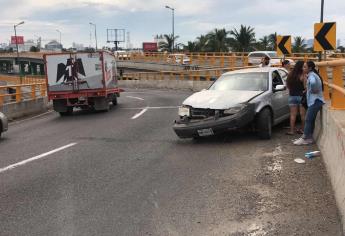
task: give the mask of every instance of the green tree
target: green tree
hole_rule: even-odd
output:
[[[260,50],[266,51],[271,50],[270,43],[270,41],[269,36],[264,36],[256,43],[256,47],[259,51]]]
[[[202,51],[203,52],[208,51],[209,38],[205,35],[199,35],[201,36],[197,37],[197,46],[198,50]]]
[[[227,36],[229,32],[227,32],[224,28],[222,29],[215,29],[209,33],[208,33],[206,37],[208,38],[208,48],[210,51],[217,52],[227,52],[228,50],[228,43],[229,41]]]
[[[238,30],[234,28],[234,29],[230,31],[230,35],[231,35],[233,40],[230,41],[232,48],[238,51],[243,51],[243,52],[252,50],[253,46],[255,42],[255,35],[254,28],[253,28],[249,26],[241,25],[239,30]]]
[[[185,44],[184,46],[184,50],[191,52],[195,52],[199,51],[198,42],[196,42],[188,41],[186,46]]]
[[[172,50],[172,46],[175,41],[175,45],[176,44],[176,40],[180,37],[178,36],[173,37],[172,34],[166,35],[168,34],[164,34],[163,39],[164,37],[164,42],[160,42],[159,45],[159,49],[163,51],[167,51],[171,52]]]
[[[277,34],[276,32],[272,34],[271,33],[268,37],[269,41],[269,46],[270,48],[268,49],[272,50],[276,50],[277,44]]]
[[[344,53],[345,51],[345,47],[343,46],[339,46],[337,49],[342,53]]]
[[[30,52],[38,52],[41,50],[39,48],[35,46],[31,46],[30,48]]]
[[[296,36],[298,37],[294,37],[294,43],[292,49],[293,52],[296,53],[301,53],[306,51],[306,47],[307,45],[305,43],[305,39],[304,39],[300,36]]]

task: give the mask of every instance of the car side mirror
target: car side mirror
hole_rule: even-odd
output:
[[[284,85],[278,85],[272,90],[275,92],[282,91],[286,90],[286,86]]]

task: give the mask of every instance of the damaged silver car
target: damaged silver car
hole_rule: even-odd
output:
[[[255,68],[253,69],[246,69],[230,72],[224,74],[212,84],[210,88],[193,94],[184,101],[178,112],[179,119],[175,121],[173,128],[176,134],[181,138],[188,138],[209,136],[240,128],[251,125],[260,137],[264,139],[270,139],[272,134],[272,126],[277,124],[289,118],[288,93],[286,86],[287,72],[284,68]]]

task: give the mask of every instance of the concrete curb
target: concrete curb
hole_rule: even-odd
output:
[[[20,118],[22,117],[40,113],[45,112],[48,110],[49,106],[47,97],[41,97],[43,98],[38,98],[35,100],[31,99],[29,100],[25,100],[19,103],[12,103],[4,104],[1,108],[0,106],[0,111],[5,114],[8,118],[10,120]]]

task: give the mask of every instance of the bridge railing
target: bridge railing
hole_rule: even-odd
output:
[[[319,69],[320,74],[323,79],[324,85],[324,95],[325,99],[331,101],[331,108],[339,110],[345,110],[345,93],[344,84],[345,78],[344,74],[345,66],[345,59],[337,59],[339,60],[332,61],[320,62],[316,63]]]
[[[125,73],[121,79],[126,80],[166,80],[201,81],[212,81],[219,77],[223,73],[235,70],[247,68],[255,68],[255,66],[247,66],[245,67],[220,68],[212,69],[195,70],[173,71],[150,72],[143,72]]]
[[[29,83],[20,83],[8,85],[0,86],[0,107],[1,105],[13,102],[19,103],[27,99],[36,99],[40,97],[45,97],[47,94],[46,87],[46,82],[42,80],[40,81],[36,81]]]
[[[221,68],[225,67],[242,66],[248,66],[249,64],[248,53],[211,53],[207,52],[193,53],[151,53],[135,52],[131,53],[127,52],[116,54],[118,60],[123,61],[132,61],[137,62],[156,63],[169,64],[198,65],[198,66],[214,68],[217,67]],[[295,53],[284,58],[291,59],[295,61],[299,60],[304,61],[310,60],[317,61],[319,60],[317,53]],[[340,53],[327,56],[327,61],[339,59],[340,56],[345,58],[345,54]]]
[[[39,83],[44,83],[45,81],[45,76],[36,76],[38,75],[32,76],[28,75],[20,77],[18,76],[14,76],[0,75],[0,81],[2,81],[6,82],[10,84],[22,84]]]

